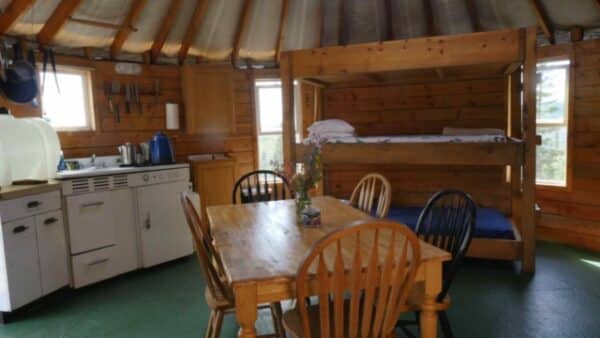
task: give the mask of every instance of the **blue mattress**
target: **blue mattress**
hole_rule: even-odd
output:
[[[514,239],[514,234],[512,228],[512,224],[506,216],[497,210],[492,208],[478,208],[477,213],[474,237],[481,238],[510,239]],[[422,209],[421,207],[397,207],[391,206],[389,212],[388,219],[405,224],[412,229],[414,229]]]

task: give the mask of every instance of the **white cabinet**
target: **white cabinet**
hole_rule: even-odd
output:
[[[42,293],[36,233],[35,221],[34,216],[22,219],[16,220],[2,224],[2,239],[4,259],[2,259],[2,266],[3,290],[1,311],[10,311],[20,307],[40,297]]]
[[[37,244],[39,256],[39,260],[41,280],[42,294],[46,295],[64,286],[69,284],[69,275],[67,250],[62,212],[59,210],[43,214],[35,217],[35,226],[37,237]]]
[[[71,254],[77,254],[113,245],[116,243],[115,234],[116,233],[114,207],[115,203],[111,197],[111,192],[106,191],[66,197],[67,212],[69,223],[69,233]]]
[[[113,209],[116,231],[116,244],[114,248],[117,259],[113,267],[115,274],[120,274],[137,269],[140,267],[137,240],[137,235],[135,225],[135,206],[132,189],[119,190],[111,191],[111,199],[114,205]]]
[[[167,184],[161,184],[141,187],[136,189],[138,204],[142,266],[148,267],[192,254],[193,250],[192,238],[188,229],[183,211],[179,201],[179,193],[188,190],[189,186],[187,182],[174,182]]]

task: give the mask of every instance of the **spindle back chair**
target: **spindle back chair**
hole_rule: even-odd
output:
[[[236,181],[232,195],[232,203],[237,205],[239,199],[241,204],[248,203],[267,201],[282,200],[293,197],[287,179],[282,175],[276,172],[268,170],[258,170],[246,174],[242,176]]]
[[[391,200],[391,184],[383,175],[376,173],[370,173],[363,177],[356,186],[353,191],[350,200],[350,204],[367,213],[371,214],[373,211],[373,205],[376,199],[377,200],[377,204],[375,212],[375,216],[379,218],[383,218],[387,217],[389,211]]]

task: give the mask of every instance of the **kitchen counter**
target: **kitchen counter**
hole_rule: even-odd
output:
[[[141,172],[148,172],[168,169],[189,168],[189,163],[175,163],[177,164],[160,165],[137,167],[125,167],[87,168],[76,170],[67,170],[59,172],[57,176],[57,180],[64,180],[78,178],[91,177],[107,175],[125,174]]]
[[[10,199],[33,195],[59,190],[61,186],[61,182],[51,180],[47,183],[32,185],[18,185],[2,186],[0,189],[0,201]]]

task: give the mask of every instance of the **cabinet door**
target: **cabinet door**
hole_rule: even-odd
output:
[[[109,246],[115,244],[115,225],[114,202],[111,198],[110,192],[98,192],[87,194],[67,197],[68,229],[70,241],[71,254],[77,254],[91,250]]]
[[[9,301],[9,309],[1,309],[4,311],[9,311],[20,307],[42,296],[42,294],[38,256],[35,222],[33,217],[2,223],[2,232],[4,248],[5,262],[5,271],[7,278]]]
[[[115,260],[113,263],[114,273],[118,275],[138,268],[139,266],[137,239],[137,234],[135,224],[135,207],[133,190],[129,189],[111,191],[111,199],[114,203],[114,210],[116,229],[116,245],[114,248],[114,254]]]
[[[182,71],[182,86],[185,114],[186,129],[189,134],[197,134],[229,133],[234,131],[233,69],[228,65],[212,65],[208,66],[204,65],[184,65]]]
[[[162,184],[137,188],[137,193],[141,238],[142,266],[148,267],[191,254],[193,250],[192,240],[179,199],[179,193],[188,190],[188,182],[176,182],[167,184]]]
[[[206,207],[214,205],[230,204],[232,199],[232,192],[235,181],[235,162],[231,160],[224,160],[222,161],[214,161],[194,165],[194,173],[196,189],[200,196],[201,207],[204,219],[206,220]]]
[[[40,267],[42,291],[44,295],[52,292],[69,284],[68,260],[63,219],[61,210],[52,212],[36,216],[36,227]]]

